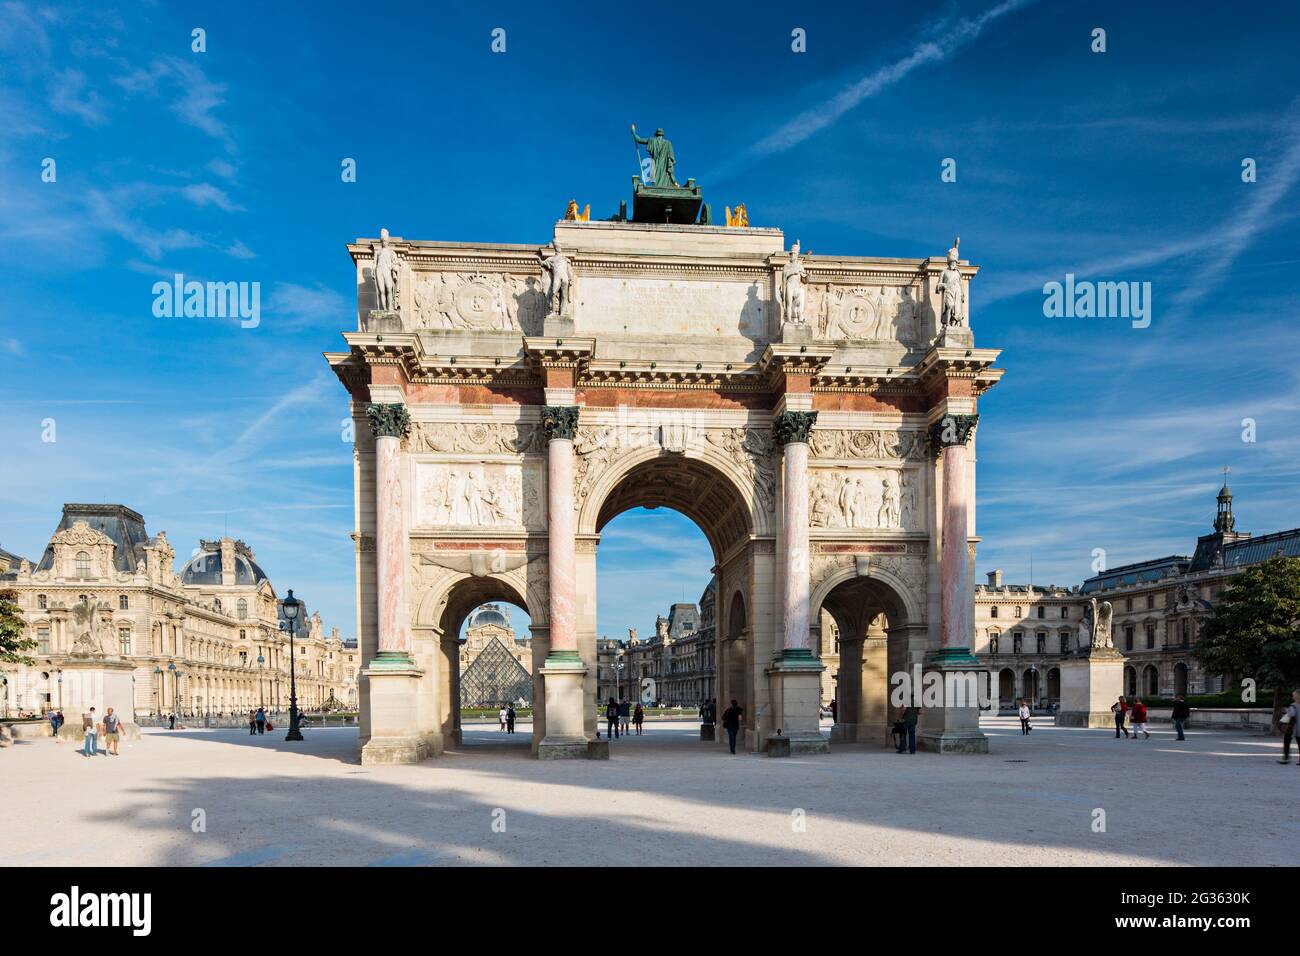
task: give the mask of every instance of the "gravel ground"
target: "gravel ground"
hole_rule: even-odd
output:
[[[900,756],[887,749],[840,745],[830,755],[782,760],[729,753],[699,741],[695,723],[648,723],[646,736],[615,741],[611,761],[537,762],[527,755],[528,723],[511,739],[488,724],[468,728],[464,747],[418,766],[363,768],[356,759],[356,729],[309,729],[303,743],[288,744],[280,731],[258,738],[238,730],[148,730],[117,757],[86,758],[65,742],[25,740],[0,753],[0,779],[9,811],[0,820],[0,865],[440,865],[451,864],[792,865],[821,864],[1042,865],[1294,865],[1300,858],[1300,823],[1282,809],[1294,802],[1300,768],[1279,766],[1280,740],[1226,732],[1192,732],[1183,744],[1163,729],[1145,741],[1115,740],[1111,731],[1041,726],[1025,738],[1012,718],[988,718],[989,756]]]

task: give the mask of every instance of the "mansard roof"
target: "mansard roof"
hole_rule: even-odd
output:
[[[1086,579],[1080,591],[1085,594],[1118,587],[1149,583],[1165,578],[1185,573],[1191,559],[1184,555],[1171,555],[1160,558],[1117,567]]]
[[[221,551],[205,551],[186,561],[181,577],[182,584],[189,586],[218,586],[222,585],[221,560]],[[265,573],[252,558],[237,552],[234,556],[235,570],[235,586],[243,586],[256,585],[267,580]]]
[[[86,504],[64,503],[61,521],[53,534],[69,529],[78,521],[84,521],[90,528],[107,536],[115,545],[113,557],[114,566],[117,571],[135,573],[142,557],[138,552],[150,539],[145,527],[145,520],[140,514],[122,504]],[[53,568],[54,552],[52,546],[47,546],[36,570],[49,570]]]
[[[1288,557],[1300,557],[1300,528],[1286,531],[1276,532],[1232,543],[1226,544],[1223,550],[1223,562],[1225,567],[1242,567],[1262,562],[1278,554]]]

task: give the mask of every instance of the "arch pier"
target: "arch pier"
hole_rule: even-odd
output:
[[[716,648],[719,709],[736,699],[744,709],[743,747],[772,755],[825,752],[832,743],[880,745],[898,708],[890,693],[901,675],[967,675],[980,669],[972,655],[975,455],[979,396],[1000,379],[996,350],[975,348],[966,305],[975,267],[950,254],[920,259],[801,255],[777,229],[616,221],[559,221],[544,246],[416,241],[386,235],[349,244],[358,290],[358,326],[327,359],[351,397],[355,474],[357,627],[364,666],[360,687],[361,757],[367,763],[419,761],[460,740],[457,637],[465,616],[482,601],[507,601],[525,609],[531,620],[535,755],[543,759],[595,756],[597,636],[596,557],[606,523],[632,507],[670,507],[695,520],[713,547],[717,585]],[[936,752],[982,751],[977,700],[923,705],[919,743]],[[820,728],[819,711],[837,693],[840,719],[829,739]]]

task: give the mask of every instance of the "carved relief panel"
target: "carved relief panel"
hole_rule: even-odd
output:
[[[810,525],[814,527],[829,528],[916,531],[924,529],[923,488],[917,469],[880,467],[827,470],[812,470],[811,477]]]
[[[545,527],[544,500],[544,471],[541,462],[426,461],[415,463],[416,489],[415,526],[425,528],[455,528],[509,530],[540,529]]]
[[[917,291],[911,286],[838,286],[828,282],[810,286],[811,312],[816,324],[817,335],[820,339],[850,341],[899,341],[909,345],[921,345],[923,337],[919,321],[921,309]]]
[[[527,335],[540,335],[547,302],[539,277],[508,274],[462,273],[436,271],[415,273],[412,279],[414,287],[411,307],[403,316],[408,329],[455,329],[475,331],[519,331]]]

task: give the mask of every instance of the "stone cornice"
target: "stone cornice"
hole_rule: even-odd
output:
[[[996,349],[962,348],[946,348],[932,347],[915,367],[914,371],[927,388],[942,379],[959,378],[973,380],[975,393],[979,394],[996,384],[1004,374],[1004,370],[991,367],[1002,352]]]
[[[771,343],[766,346],[759,362],[759,369],[770,383],[775,383],[781,376],[792,374],[818,375],[834,353],[834,347],[812,343],[798,344]]]

